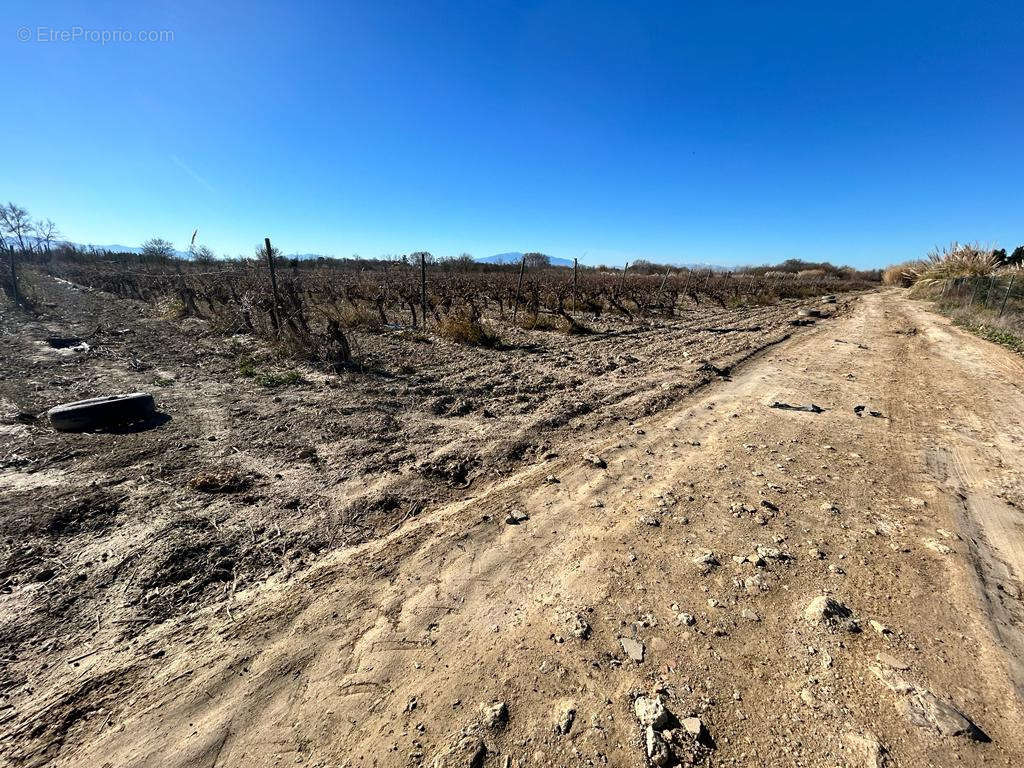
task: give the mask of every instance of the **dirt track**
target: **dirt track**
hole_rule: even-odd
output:
[[[890,765],[1024,765],[1024,400],[1024,360],[965,334],[895,292],[860,297],[852,311],[783,343],[677,405],[624,428],[621,422],[554,443],[548,457],[402,525],[382,538],[330,555],[292,581],[263,584],[235,592],[229,608],[150,628],[130,651],[104,648],[75,664],[66,675],[60,746],[41,738],[56,729],[45,697],[28,698],[17,719],[0,712],[2,752],[19,761],[79,766],[466,765],[644,765],[646,746],[632,705],[637,695],[660,695],[674,718],[699,717],[707,734],[693,757],[717,765],[873,766],[876,739]],[[982,733],[942,736],[905,716],[927,689],[968,716]],[[808,622],[804,610],[821,593],[848,605],[858,626]],[[479,724],[481,704],[505,702],[508,723]],[[767,408],[770,402],[814,403],[827,410],[818,414]],[[622,638],[643,644],[643,661],[629,659]],[[604,469],[583,459],[587,453],[603,458]]]

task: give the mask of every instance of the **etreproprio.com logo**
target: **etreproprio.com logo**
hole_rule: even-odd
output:
[[[65,28],[42,26],[32,27],[22,26],[17,29],[17,39],[21,42],[52,43],[72,43],[81,42],[102,45],[120,43],[165,43],[174,42],[174,30],[93,29],[75,25]]]

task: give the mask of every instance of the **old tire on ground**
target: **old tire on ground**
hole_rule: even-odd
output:
[[[116,395],[94,398],[58,405],[47,412],[51,425],[59,431],[83,431],[127,424],[142,421],[152,417],[155,412],[155,402],[152,394],[137,392],[123,395]]]

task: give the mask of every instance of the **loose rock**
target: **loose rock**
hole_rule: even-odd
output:
[[[863,735],[855,732],[846,732],[844,738],[851,752],[856,758],[856,764],[865,768],[883,768],[885,764],[885,751],[875,735],[867,731]]]
[[[567,701],[559,704],[556,709],[554,723],[554,729],[556,733],[564,735],[568,734],[572,727],[577,712],[575,702]]]
[[[934,732],[941,736],[964,736],[977,740],[985,740],[985,736],[970,719],[951,704],[944,701],[928,690],[918,688],[896,702],[896,707],[911,724]]]
[[[644,645],[639,641],[629,638],[619,638],[621,646],[629,658],[638,663],[642,663],[644,656]]]
[[[928,548],[942,555],[948,555],[952,553],[953,549],[947,545],[933,538],[924,539],[924,545]]]
[[[481,724],[490,729],[498,729],[508,722],[508,712],[506,702],[497,700],[490,703],[481,704]]]
[[[659,694],[651,697],[639,696],[634,701],[634,712],[641,725],[656,728],[660,728],[666,724],[668,720],[668,713],[664,705],[663,699]]]
[[[432,761],[432,768],[480,768],[484,763],[487,752],[485,744],[479,737],[471,735],[463,735],[456,738],[441,748]]]
[[[820,624],[824,623],[833,624],[840,620],[847,619],[852,616],[852,611],[846,606],[832,597],[821,595],[812,600],[805,609],[803,613],[805,620],[813,624]]]

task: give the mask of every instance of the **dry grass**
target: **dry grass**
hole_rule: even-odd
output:
[[[916,282],[918,274],[926,268],[928,262],[918,259],[897,264],[889,267],[883,271],[882,280],[883,284],[893,286],[897,286],[909,288]]]
[[[360,329],[370,331],[379,331],[385,326],[378,313],[367,307],[361,306],[359,307],[345,307],[338,315],[338,321],[341,327],[347,329]]]
[[[550,332],[556,331],[560,328],[554,316],[547,314],[539,313],[535,315],[526,315],[517,323],[521,328],[525,330],[543,331]]]
[[[442,320],[438,328],[438,333],[441,337],[459,344],[495,349],[501,347],[501,340],[499,336],[485,326],[478,320],[465,317],[449,316]]]
[[[969,279],[989,277],[995,273],[999,267],[998,261],[992,249],[983,247],[977,244],[961,244],[954,242],[948,248],[934,249],[928,253],[922,267],[911,270],[917,275],[913,285],[926,288],[943,287],[950,281],[965,278]]]

